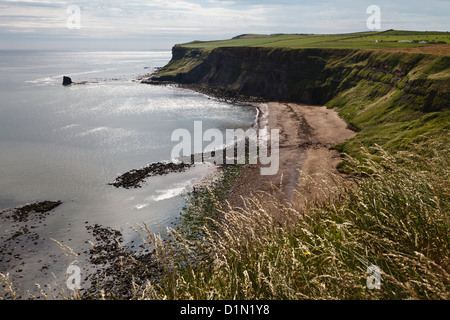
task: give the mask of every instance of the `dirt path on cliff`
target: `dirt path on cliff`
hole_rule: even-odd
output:
[[[322,194],[321,186],[330,182],[325,176],[328,173],[337,173],[336,166],[340,161],[338,150],[330,150],[330,147],[353,137],[355,133],[348,129],[347,125],[334,110],[321,106],[313,106],[288,103],[271,102],[267,104],[268,117],[267,122],[268,129],[279,129],[279,169],[277,174],[264,176],[260,172],[260,165],[248,165],[242,171],[230,192],[228,200],[232,206],[239,207],[243,205],[242,198],[251,197],[260,192],[266,192],[285,202],[297,201],[304,196],[311,201],[318,200]],[[317,177],[317,179],[304,179],[304,176]]]

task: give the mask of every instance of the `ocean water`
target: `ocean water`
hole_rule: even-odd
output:
[[[122,174],[154,162],[170,160],[172,148],[178,143],[170,141],[172,132],[180,128],[193,130],[195,121],[202,121],[204,130],[211,128],[227,129],[248,128],[254,124],[256,113],[254,108],[228,104],[188,90],[166,86],[152,86],[133,81],[136,76],[151,72],[153,68],[165,65],[171,58],[171,51],[139,52],[56,52],[0,51],[0,210],[22,206],[28,203],[47,200],[60,200],[64,203],[45,218],[44,222],[33,226],[32,233],[40,236],[33,244],[26,240],[27,235],[19,236],[9,251],[20,255],[19,260],[2,255],[0,262],[0,272],[8,273],[22,289],[31,290],[35,283],[45,284],[65,280],[67,267],[72,261],[51,238],[69,246],[80,255],[77,261],[86,273],[90,270],[83,252],[91,247],[87,240],[93,240],[85,226],[97,224],[119,230],[123,233],[126,247],[138,242],[139,236],[130,228],[145,222],[153,233],[174,225],[185,202],[186,193],[214,169],[212,165],[200,164],[185,172],[150,178],[138,189],[118,189],[107,184]],[[0,219],[2,240],[8,239],[20,226]],[[63,75],[71,77],[73,81],[90,81],[83,85],[61,86]]]

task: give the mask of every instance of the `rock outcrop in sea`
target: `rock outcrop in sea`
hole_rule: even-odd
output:
[[[63,81],[62,85],[65,85],[63,86],[69,85],[73,83],[70,77],[65,76],[63,77]]]

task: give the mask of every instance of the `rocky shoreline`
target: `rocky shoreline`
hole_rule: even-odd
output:
[[[98,267],[97,272],[89,274],[84,281],[91,286],[81,290],[82,298],[87,300],[96,299],[104,294],[106,299],[127,299],[132,298],[133,285],[144,286],[147,281],[158,282],[161,276],[162,268],[156,263],[153,252],[145,245],[140,245],[140,252],[134,252],[126,249],[122,246],[123,240],[122,233],[109,227],[105,227],[95,224],[86,227],[88,231],[93,237],[95,242],[88,253],[89,257],[89,262],[93,265]]]
[[[105,291],[108,299],[120,298],[124,299],[131,298],[133,285],[145,285],[146,280],[159,281],[162,269],[156,263],[153,252],[144,244],[137,245],[133,241],[129,248],[123,246],[123,236],[120,231],[97,224],[88,225],[86,221],[86,228],[91,240],[92,247],[82,252],[93,268],[94,272],[90,272],[85,275],[80,293],[83,299],[98,299]],[[38,229],[46,227],[45,218],[56,211],[63,201],[42,201],[0,211],[0,219],[4,220],[3,225],[8,225],[9,232],[0,237],[0,272],[12,271],[14,275],[13,281],[17,281],[26,271],[25,256],[36,251],[45,239],[39,235]],[[8,299],[12,298],[5,289],[4,285],[0,283],[0,298]],[[45,262],[39,270],[45,273],[51,271],[51,262]],[[32,297],[27,293],[16,290],[17,298],[22,299],[28,299]],[[63,290],[60,297],[56,291],[54,298],[59,299],[65,299],[71,296]]]
[[[192,167],[194,164],[182,163],[178,164],[171,162],[158,162],[149,165],[140,169],[133,169],[116,178],[114,182],[108,184],[118,188],[123,188],[127,189],[136,188],[140,188],[143,181],[148,178],[153,176],[157,176],[166,175],[170,173],[179,172],[183,172]]]
[[[33,218],[42,219],[51,211],[55,209],[63,203],[62,201],[44,201],[40,202],[37,202],[12,209],[7,209],[0,212],[0,216],[4,217],[4,218],[13,220],[15,222],[27,222],[28,220]]]
[[[46,227],[45,218],[48,216],[64,202],[61,201],[43,201],[29,204],[19,207],[0,211],[0,217],[1,225],[7,228],[6,232],[0,236],[0,272],[13,271],[16,278],[21,278],[27,266],[25,265],[24,256],[37,251],[43,240],[38,231],[42,227]],[[44,264],[41,268],[41,270],[48,268],[48,265]]]
[[[188,84],[171,81],[160,80],[156,74],[162,69],[160,68],[156,68],[155,72],[137,77],[135,80],[140,82],[141,84],[156,85],[166,86],[170,86],[187,89],[206,95],[206,96],[215,98],[221,101],[227,102],[235,104],[259,103],[263,103],[269,100],[260,97],[256,97],[239,94],[238,92],[220,87],[214,87],[201,84],[194,83]]]

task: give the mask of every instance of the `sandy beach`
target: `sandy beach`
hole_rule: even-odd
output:
[[[260,108],[267,110],[267,124],[268,130],[275,129],[280,129],[279,154],[279,169],[277,174],[263,177],[260,173],[260,165],[247,165],[236,180],[228,198],[229,203],[235,207],[243,206],[242,198],[251,197],[258,193],[266,192],[287,203],[298,199],[298,190],[310,201],[318,200],[323,193],[319,193],[320,184],[330,183],[325,176],[329,173],[337,173],[336,166],[340,161],[339,152],[330,147],[353,137],[355,133],[349,129],[345,121],[338,116],[337,112],[324,106],[315,106],[290,103],[271,102],[266,104],[268,108]],[[305,176],[310,177],[321,177],[313,182],[308,179],[304,179]]]

